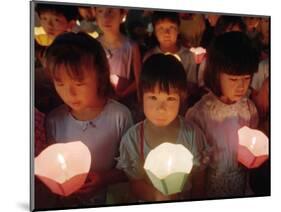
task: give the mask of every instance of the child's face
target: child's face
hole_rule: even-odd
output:
[[[119,27],[122,22],[124,15],[121,11],[120,9],[108,8],[98,7],[97,9],[96,7],[95,13],[98,26],[99,26],[104,33],[109,32],[117,32],[119,31]]]
[[[151,122],[156,126],[161,127],[169,125],[177,116],[179,111],[180,103],[180,97],[179,92],[175,89],[171,88],[169,89],[170,93],[169,94],[160,90],[158,85],[153,89],[155,90],[151,91],[144,92],[143,97],[143,101],[144,113],[147,119]]]
[[[227,32],[241,32],[242,31],[239,25],[237,24],[229,26],[228,26],[226,30],[224,31]]]
[[[174,23],[167,19],[166,19],[158,21],[155,25],[155,34],[157,38],[157,39],[161,46],[168,47],[176,45],[178,33],[178,27],[176,23]]]
[[[207,16],[209,22],[212,27],[214,27],[216,24],[220,16],[221,15],[208,14],[208,18]]]
[[[95,107],[96,101],[99,99],[97,95],[97,86],[96,73],[92,71],[84,71],[84,78],[81,80],[77,80],[72,78],[68,75],[66,69],[62,65],[59,71],[58,77],[54,77],[53,81],[57,92],[64,102],[67,105],[74,111],[78,112],[82,112],[83,110],[88,108]]]
[[[251,79],[251,75],[232,75],[224,73],[220,73],[220,79],[222,95],[221,98],[225,103],[233,103],[240,100],[240,99],[246,95]]]
[[[251,31],[258,26],[260,20],[258,19],[260,18],[254,17],[246,17],[244,18],[247,28],[248,31]]]
[[[68,21],[63,15],[52,12],[45,11],[40,14],[40,22],[45,31],[49,36],[54,38],[60,34],[64,32],[69,31],[73,25],[72,21]]]

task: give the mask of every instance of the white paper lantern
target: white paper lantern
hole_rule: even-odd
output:
[[[80,141],[74,141],[76,142],[63,143],[59,143],[51,145],[41,152],[35,159],[35,174],[52,192],[63,196],[67,196],[71,194],[80,189],[83,185],[86,179],[90,169],[91,165],[91,154],[87,146]]]
[[[176,193],[181,192],[184,186],[188,176],[192,168],[193,164],[193,156],[189,150],[180,144],[164,143],[158,146],[154,149],[150,151],[145,161],[144,168],[148,176],[155,188],[164,194],[168,195]]]
[[[269,145],[267,136],[265,134],[258,130],[250,129],[251,128],[245,126],[238,130],[239,143],[238,152],[238,161],[244,165],[248,168],[254,168],[258,167],[264,162],[268,159]]]

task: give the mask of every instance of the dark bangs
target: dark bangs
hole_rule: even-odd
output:
[[[257,50],[253,47],[251,42],[249,38],[244,34],[240,32],[230,32],[218,37],[213,44],[208,53],[209,61],[214,68],[228,74],[237,75],[242,75],[249,74],[251,75],[257,71],[258,67],[258,57]]]
[[[245,33],[239,32],[228,32],[221,35],[217,36],[213,42],[208,50],[207,60],[204,78],[205,85],[212,90],[215,94],[220,95],[220,84],[219,73],[225,73],[231,75],[253,75],[258,69],[258,65],[259,61],[258,52],[253,46],[251,41]]]
[[[51,45],[47,48],[44,59],[44,66],[46,71],[49,76],[53,79],[59,78],[61,67],[64,67],[68,75],[75,80],[80,81],[84,79],[84,75],[85,71],[95,72],[97,77],[98,86],[97,86],[99,94],[104,96],[108,96],[112,91],[112,89],[109,78],[109,65],[107,60],[106,55],[100,43],[89,35],[81,32],[79,33],[67,32],[69,33],[64,33],[58,36]]]
[[[173,88],[179,91],[180,94],[186,92],[186,77],[184,69],[180,61],[175,57],[171,55],[155,54],[150,57],[144,62],[140,78],[140,84],[139,89],[140,93],[140,97],[142,97],[144,92],[149,91],[153,91],[156,85],[159,85],[160,91],[167,92],[165,93],[170,93],[170,89]]]
[[[47,52],[46,53],[45,67],[48,74],[52,79],[56,79],[59,78],[61,68],[63,67],[70,78],[79,81],[83,80],[84,76],[84,70],[90,70],[94,68],[93,65],[95,61],[90,61],[93,59],[88,56],[83,54],[83,50],[82,52],[74,46],[68,45],[58,45],[53,48],[48,48]]]

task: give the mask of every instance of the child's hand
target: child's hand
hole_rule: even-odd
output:
[[[178,196],[177,192],[176,194],[169,195],[165,195],[163,194],[159,191],[155,189],[154,198],[155,201],[164,201],[173,200],[177,200],[179,196]]]
[[[85,183],[76,193],[81,195],[89,193],[96,192],[103,188],[105,185],[102,175],[98,173],[95,173],[89,172],[87,179]]]

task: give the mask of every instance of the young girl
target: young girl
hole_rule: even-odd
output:
[[[119,143],[122,136],[132,124],[131,114],[127,108],[114,100],[108,98],[111,88],[109,77],[109,68],[105,53],[100,43],[87,34],[81,33],[66,33],[56,38],[47,50],[45,58],[45,67],[52,79],[57,92],[65,104],[52,111],[47,117],[47,138],[50,143],[68,142],[80,140],[89,148],[92,158],[89,183],[84,186],[81,191],[71,197],[70,206],[89,206],[97,204],[105,204],[106,192],[106,188],[108,184],[122,180],[124,177],[120,171],[114,169],[115,165],[115,158],[118,153]],[[61,204],[67,206],[68,199],[66,197]]]
[[[200,165],[199,161],[201,154],[205,148],[205,138],[199,129],[188,123],[184,123],[184,120],[178,115],[180,104],[184,99],[186,88],[186,82],[184,69],[182,65],[174,56],[161,54],[155,54],[146,60],[143,66],[140,79],[140,86],[139,90],[144,112],[146,119],[140,122],[128,130],[121,140],[120,149],[120,156],[118,160],[117,168],[125,171],[130,179],[131,188],[136,198],[145,201],[159,201],[163,200],[187,198],[191,195],[195,198],[203,198],[204,176],[202,170],[204,169],[199,169]],[[185,191],[178,195],[166,196],[161,193],[153,187],[152,183],[148,180],[143,167],[145,159],[151,150],[162,143],[167,141],[171,143],[182,144],[192,152],[194,156],[194,168],[192,172],[194,176],[190,177],[188,182],[185,187]]]
[[[229,32],[216,37],[208,53],[205,77],[205,82],[210,91],[186,113],[186,120],[195,122],[205,133],[209,145],[213,147],[213,155],[207,175],[207,183],[206,188],[207,196],[211,198],[228,197],[236,197],[246,195],[247,181],[246,169],[237,162],[238,137],[237,130],[245,125],[253,128],[257,127],[258,117],[256,108],[252,102],[246,96],[253,73],[257,71],[258,65],[258,57],[248,37],[243,32]]]
[[[186,73],[187,83],[197,83],[197,78],[196,65],[193,56],[193,54],[189,51],[190,50],[179,44],[178,37],[179,33],[180,21],[179,15],[177,13],[171,12],[158,11],[153,13],[152,17],[152,21],[154,30],[154,33],[156,37],[158,42],[158,46],[150,50],[146,53],[144,57],[144,61],[149,57],[154,54],[159,53],[170,53],[178,55],[184,67]]]
[[[120,25],[125,15],[125,9],[110,8],[98,7],[94,9],[95,14],[97,23],[103,33],[101,37],[98,38],[105,50],[110,67],[110,77],[116,93],[116,98],[120,100],[126,104],[126,105],[131,106],[132,100],[136,93],[136,90],[139,78],[139,74],[141,66],[141,59],[139,50],[137,45],[131,41],[120,32]],[[135,97],[132,101],[136,101]]]

